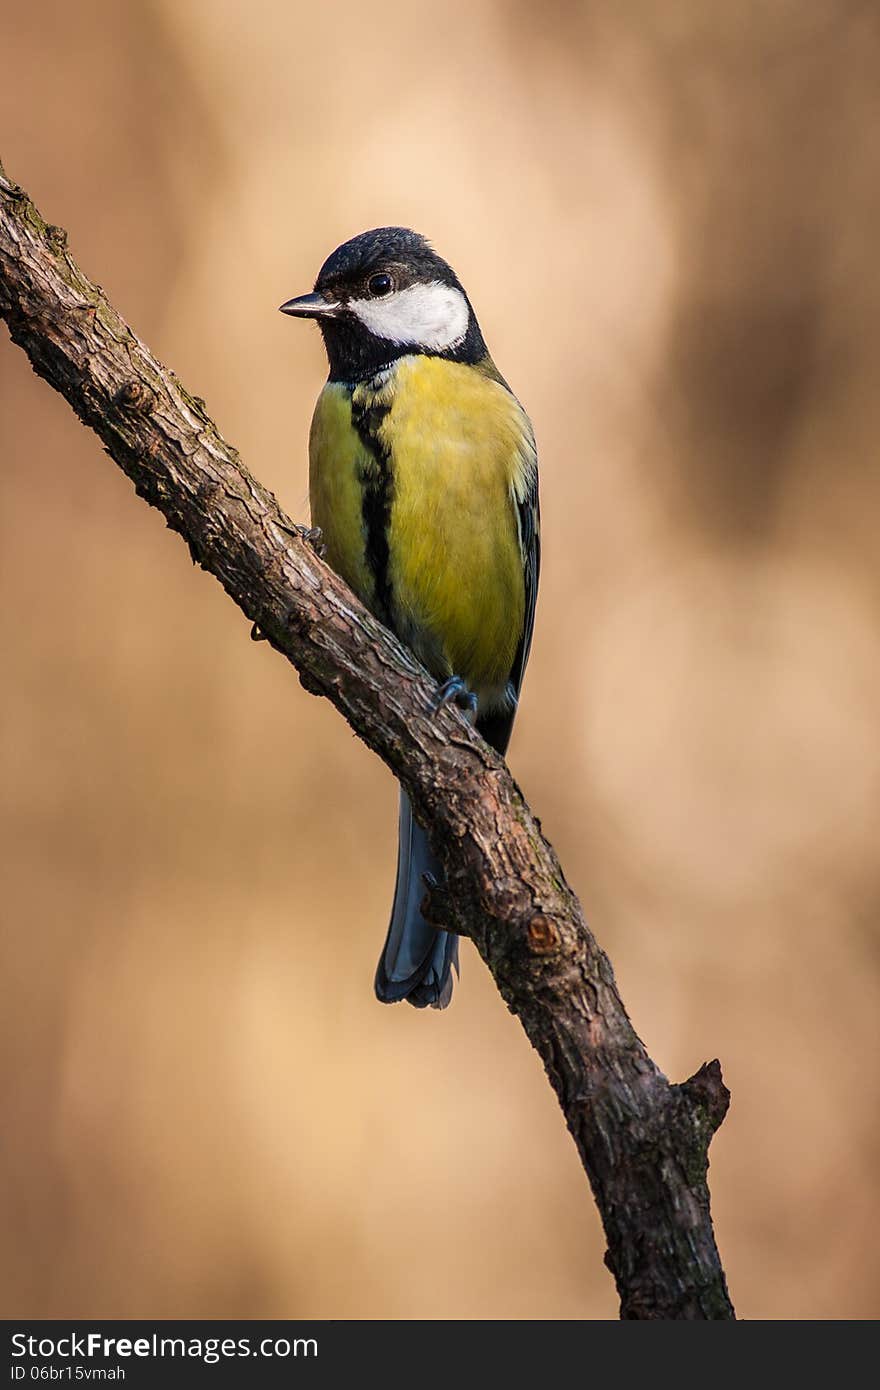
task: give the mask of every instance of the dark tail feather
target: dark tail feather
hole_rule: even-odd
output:
[[[426,834],[413,818],[408,796],[401,789],[399,808],[399,844],[396,888],[388,934],[377,969],[375,983],[376,995],[381,1002],[391,1003],[406,999],[415,1007],[445,1008],[450,1002],[453,985],[452,969],[458,970],[458,936],[431,927],[421,915],[420,906],[426,891],[423,875],[429,874],[442,883],[443,871],[431,850]]]

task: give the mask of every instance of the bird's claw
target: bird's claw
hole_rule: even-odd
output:
[[[324,558],[326,554],[326,547],[323,543],[322,531],[320,527],[314,527],[298,526],[297,529],[302,540],[313,548],[320,558]]]
[[[432,701],[431,707],[433,713],[437,713],[447,703],[454,702],[457,707],[471,716],[475,716],[477,711],[477,696],[469,688],[461,676],[452,676],[440,685]]]

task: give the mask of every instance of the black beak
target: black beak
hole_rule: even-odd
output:
[[[342,306],[337,302],[327,300],[320,293],[310,293],[291,299],[280,306],[280,312],[296,317],[309,318],[334,317],[339,311]]]

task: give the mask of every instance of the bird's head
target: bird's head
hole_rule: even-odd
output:
[[[321,267],[313,292],[281,304],[281,313],[316,320],[322,332],[330,365],[330,378],[337,380],[359,380],[406,354],[423,353],[473,363],[486,356],[486,347],[470,302],[454,271],[419,234],[405,228],[385,227],[363,233],[338,247]]]

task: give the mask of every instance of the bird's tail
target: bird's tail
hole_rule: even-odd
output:
[[[391,1003],[406,999],[415,1007],[445,1008],[450,1002],[453,986],[452,969],[458,970],[458,936],[432,927],[421,914],[420,905],[427,889],[422,876],[429,873],[439,884],[443,878],[442,868],[431,850],[426,834],[414,819],[408,797],[401,788],[399,807],[399,843],[396,888],[388,933],[376,972],[375,991],[380,1002]]]

